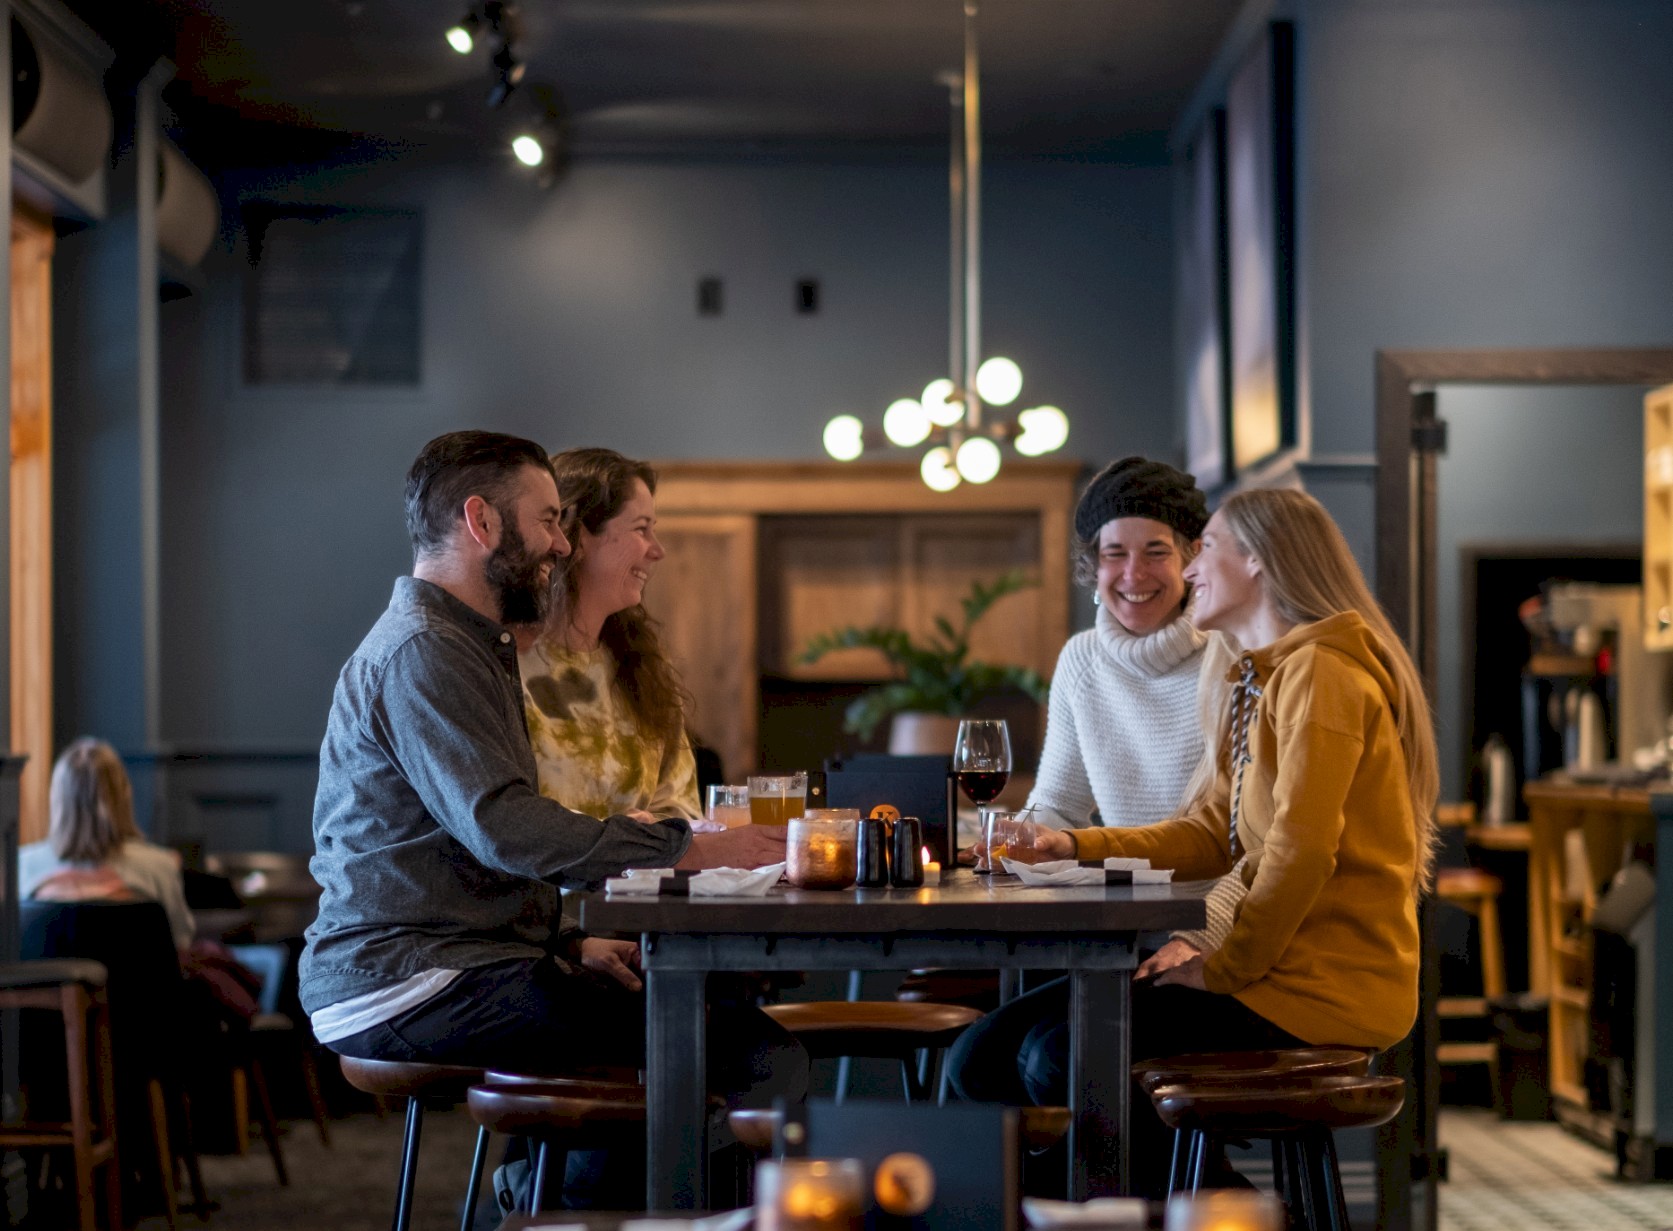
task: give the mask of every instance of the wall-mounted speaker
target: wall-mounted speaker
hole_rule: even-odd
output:
[[[79,186],[105,167],[113,132],[112,114],[99,77],[64,53],[49,38],[39,37],[15,17],[10,20],[13,74],[12,122],[14,144],[70,183]]]
[[[187,267],[196,267],[202,260],[219,229],[219,201],[211,183],[169,140],[159,139],[158,194],[156,206],[156,233],[159,249]]]

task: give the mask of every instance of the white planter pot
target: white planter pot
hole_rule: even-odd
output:
[[[960,718],[945,715],[917,712],[901,712],[893,716],[888,750],[891,755],[925,755],[929,754],[952,755]]]

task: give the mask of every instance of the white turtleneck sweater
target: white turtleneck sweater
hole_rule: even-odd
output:
[[[1148,635],[1134,636],[1100,606],[1094,628],[1072,636],[1061,651],[1050,687],[1047,728],[1036,780],[1028,800],[1043,823],[1059,828],[1144,826],[1177,815],[1186,786],[1203,752],[1204,735],[1197,705],[1199,671],[1208,637],[1191,623],[1189,612]],[[1236,870],[1218,883],[1208,897],[1208,926],[1200,932],[1175,933],[1205,952],[1221,946],[1244,888]]]

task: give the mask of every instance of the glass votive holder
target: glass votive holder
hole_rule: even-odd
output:
[[[1004,870],[999,860],[1011,853],[1011,843],[1016,834],[1021,813],[1011,810],[983,808],[979,811],[982,819],[982,837],[976,849],[976,870],[1000,873]]]
[[[1184,1194],[1171,1197],[1166,1204],[1164,1231],[1283,1231],[1286,1222],[1284,1207],[1274,1194],[1242,1189],[1205,1190],[1194,1195]]]
[[[757,1162],[755,1174],[756,1214],[755,1224],[758,1231],[857,1231],[862,1226],[866,1200],[866,1172],[860,1161],[852,1159],[813,1159],[791,1158]]]
[[[809,808],[804,811],[803,815],[806,820],[851,820],[857,822],[860,818],[858,808]]]
[[[750,824],[752,819],[749,803],[749,791],[747,785],[712,785],[707,788],[706,819],[720,823],[729,828]]]
[[[787,861],[786,878],[795,887],[812,889],[845,889],[856,883],[858,819],[822,819],[797,817],[790,820],[787,835]]]

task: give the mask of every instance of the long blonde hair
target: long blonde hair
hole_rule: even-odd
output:
[[[1217,512],[1241,553],[1259,558],[1264,589],[1279,614],[1292,625],[1310,623],[1350,611],[1358,614],[1375,634],[1398,691],[1392,707],[1406,765],[1418,850],[1413,892],[1419,894],[1431,886],[1436,842],[1434,807],[1439,792],[1438,759],[1432,716],[1422,678],[1393,627],[1368,586],[1339,528],[1315,497],[1292,489],[1251,489],[1228,496]],[[1221,638],[1223,649],[1205,655],[1198,709],[1214,716],[1214,737],[1192,782],[1199,793],[1210,783],[1231,722],[1224,677],[1236,652]]]
[[[142,837],[133,819],[131,783],[119,756],[107,742],[83,737],[68,745],[54,765],[49,787],[49,839],[55,855],[63,861],[78,863],[102,863],[126,841]]]

